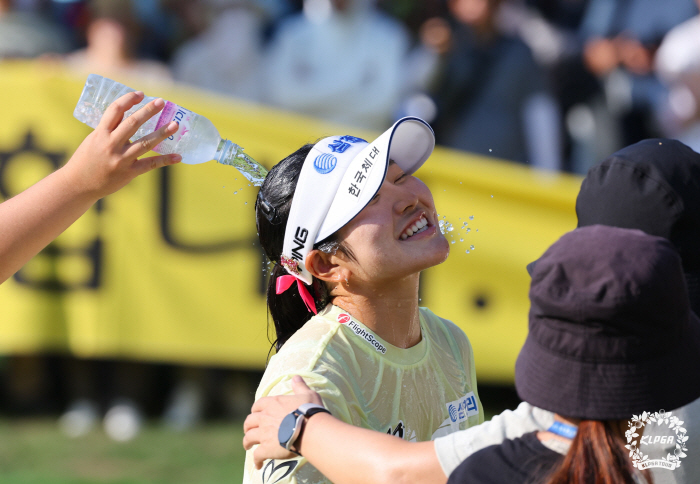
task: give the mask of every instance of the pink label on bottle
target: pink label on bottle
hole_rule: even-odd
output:
[[[174,152],[173,150],[182,137],[189,131],[191,112],[167,100],[156,125],[156,130],[167,125],[173,121],[177,122],[179,126],[178,131],[158,144],[153,150],[162,154],[169,154]]]

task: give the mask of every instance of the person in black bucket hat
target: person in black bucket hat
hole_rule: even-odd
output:
[[[516,362],[515,378],[517,393],[526,402],[554,413],[564,432],[550,431],[562,435],[570,431],[570,447],[563,461],[553,450],[542,445],[548,432],[533,432],[476,453],[461,464],[450,476],[449,483],[588,482],[649,482],[649,476],[634,469],[625,444],[624,432],[631,417],[653,409],[677,408],[700,397],[700,372],[692,371],[700,366],[700,321],[690,308],[679,254],[667,239],[648,235],[641,231],[592,224],[565,234],[538,259],[532,271],[528,336]]]
[[[576,210],[579,227],[596,224],[636,229],[670,240],[677,248],[681,256],[692,308],[696,313],[700,313],[700,155],[679,141],[667,139],[647,139],[622,149],[590,169],[582,185],[576,201]]]
[[[646,410],[679,408],[700,396],[700,372],[668,371],[674,369],[700,368],[700,320],[690,309],[679,255],[671,243],[664,238],[647,235],[640,231],[593,225],[565,234],[539,258],[533,271],[530,292],[529,333],[516,363],[515,375],[516,389],[522,399],[539,407],[571,417],[596,420],[627,419]]]
[[[599,164],[591,168],[583,182],[575,204],[579,227],[594,224],[602,224],[620,227],[640,229],[649,234],[663,237],[671,241],[680,253],[686,280],[691,308],[696,314],[700,314],[700,155],[679,141],[668,139],[650,139],[638,142],[615,153]],[[695,484],[700,482],[700,447],[691,446],[683,466],[673,471],[658,468],[652,471],[655,481],[660,484],[690,483]],[[673,413],[683,420],[690,436],[700,436],[700,399],[677,410]],[[673,453],[673,444],[665,450]],[[651,434],[655,431],[653,427],[646,431]]]

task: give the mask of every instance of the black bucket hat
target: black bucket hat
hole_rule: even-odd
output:
[[[700,312],[700,155],[684,144],[676,140],[664,139],[648,139],[626,147],[590,169],[582,184],[576,203],[576,210],[579,227],[598,224],[642,230],[648,234],[663,237],[671,241],[679,251],[686,275],[691,305],[696,312]]]
[[[679,255],[673,245],[664,238],[647,235],[641,231],[598,225],[577,229],[566,234],[547,250],[534,266],[530,291],[529,334],[516,362],[515,383],[520,398],[533,405],[569,417],[597,420],[627,419],[643,411],[672,410],[700,398],[700,321],[690,309]]]

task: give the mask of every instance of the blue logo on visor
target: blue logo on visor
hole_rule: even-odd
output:
[[[337,163],[337,158],[331,154],[327,153],[316,156],[314,163],[314,167],[317,172],[321,174],[327,174],[331,172],[336,167]]]

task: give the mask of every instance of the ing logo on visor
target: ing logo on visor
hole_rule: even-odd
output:
[[[337,163],[337,158],[329,153],[324,153],[316,157],[314,161],[314,167],[317,172],[321,174],[327,174],[331,172],[336,167]]]

